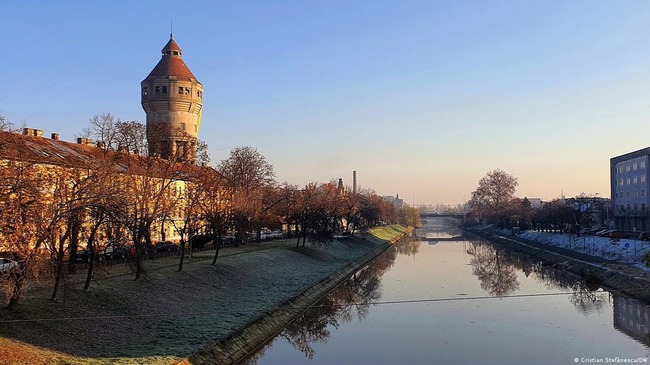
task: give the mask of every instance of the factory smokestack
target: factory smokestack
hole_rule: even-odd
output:
[[[357,192],[357,179],[356,170],[354,170],[353,173],[353,193],[356,194]]]

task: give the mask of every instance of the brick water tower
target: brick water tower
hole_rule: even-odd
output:
[[[141,83],[141,104],[146,113],[146,124],[149,155],[156,155],[166,159],[175,158],[182,161],[194,163],[196,156],[197,137],[201,119],[203,87],[186,65],[182,58],[182,51],[173,38],[173,34],[170,34],[170,39],[162,50],[162,58],[150,73]]]

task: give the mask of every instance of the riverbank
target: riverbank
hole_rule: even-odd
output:
[[[47,288],[36,290],[29,293],[16,311],[0,310],[0,317],[0,364],[174,364],[194,354],[200,356],[199,350],[216,343],[223,343],[273,309],[286,304],[289,299],[298,297],[319,283],[337,281],[333,275],[358,264],[371,253],[388,247],[388,242],[404,235],[408,231],[404,227],[390,226],[353,238],[335,242],[327,249],[304,248],[296,249],[294,240],[259,244],[270,248],[244,251],[229,255],[227,249],[214,267],[210,263],[211,252],[199,253],[185,267],[184,272],[177,272],[174,258],[156,260],[159,267],[149,271],[146,280],[133,281],[132,276],[117,272],[95,282],[91,292],[82,292],[73,280],[60,303],[47,301]],[[316,298],[318,294],[314,290],[307,298]]]
[[[465,230],[517,251],[519,251],[557,266],[559,268],[573,273],[606,287],[608,291],[616,291],[650,303],[650,278],[646,271],[632,264],[606,258],[591,255],[564,247],[560,247],[514,235],[507,235],[491,229],[478,229],[466,228]]]

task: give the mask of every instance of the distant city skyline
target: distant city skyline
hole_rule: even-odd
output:
[[[257,148],[275,168],[278,181],[302,185],[314,181],[326,182],[343,176],[345,185],[352,185],[352,171],[357,170],[359,186],[376,190],[381,195],[398,195],[408,204],[457,204],[468,198],[486,172],[499,168],[519,178],[517,196],[549,199],[586,193],[609,197],[609,158],[649,146],[647,135],[650,115],[650,3],[634,1],[511,2],[443,1],[322,1],[226,2],[194,1],[184,5],[171,1],[111,2],[62,1],[58,2],[9,0],[0,3],[0,35],[4,49],[0,113],[15,124],[43,130],[45,135],[55,132],[69,142],[82,133],[92,115],[108,112],[123,120],[146,121],[140,102],[140,83],[160,59],[160,51],[169,39],[171,19],[175,39],[183,50],[183,59],[204,86],[203,115],[198,137],[208,143],[213,166],[226,157],[234,147],[248,145]]]

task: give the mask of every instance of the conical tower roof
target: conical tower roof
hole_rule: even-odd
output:
[[[173,38],[173,35],[170,34],[170,39],[166,45],[162,48],[162,58],[146,78],[145,80],[158,77],[167,78],[170,76],[175,76],[178,80],[193,81],[198,81],[189,69],[182,59],[182,51]]]

